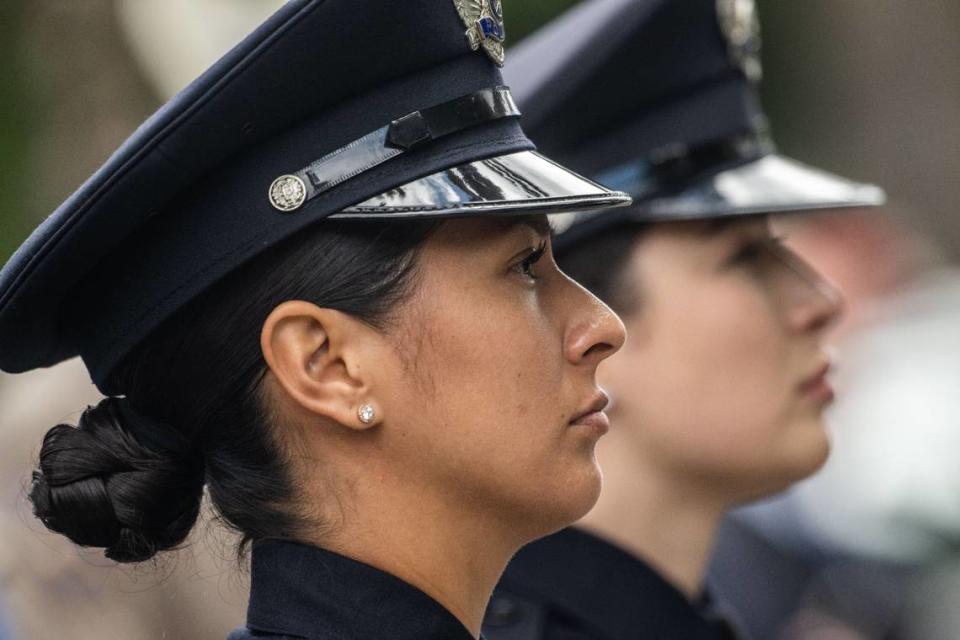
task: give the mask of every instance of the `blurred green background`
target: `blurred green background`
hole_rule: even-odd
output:
[[[960,4],[954,0],[926,0],[920,4],[891,0],[810,0],[794,3],[760,0],[765,65],[764,100],[782,152],[853,178],[881,183],[891,193],[895,211],[941,242],[949,256],[960,256],[960,225],[952,211],[960,195],[955,169],[960,163],[960,40]],[[176,23],[155,20],[206,5],[222,5],[217,11],[249,14],[256,21],[278,5],[278,0],[3,0],[0,7],[0,262],[6,258],[38,222],[68,196],[177,85],[180,77],[161,67],[183,53]],[[509,39],[513,44],[541,24],[574,4],[575,0],[505,0]],[[152,48],[139,46],[143,40],[157,39]],[[246,23],[226,25],[239,34]]]
[[[31,96],[23,79],[25,74],[19,55],[23,3],[14,1],[0,4],[0,49],[0,59],[6,62],[0,66],[0,156],[0,230],[0,260],[4,259],[15,247],[30,225],[30,216],[22,214],[23,204],[18,194],[18,185],[22,185],[25,173],[22,160],[26,150],[32,121],[29,117]]]

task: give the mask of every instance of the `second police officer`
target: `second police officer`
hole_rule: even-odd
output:
[[[601,384],[612,394],[612,433],[597,451],[606,482],[599,503],[579,525],[529,545],[509,565],[488,612],[484,631],[491,640],[673,638],[688,640],[734,638],[736,634],[703,586],[708,557],[720,518],[731,507],[779,491],[819,469],[829,449],[821,414],[832,398],[824,334],[840,312],[839,295],[773,235],[768,214],[879,205],[884,198],[880,189],[847,181],[774,154],[755,87],[760,75],[757,20],[751,0],[591,0],[576,7],[516,48],[505,74],[524,110],[524,124],[541,149],[602,182],[634,195],[635,205],[608,216],[559,216],[558,224],[570,226],[554,241],[559,264],[622,315],[628,328],[628,344],[601,368]]]

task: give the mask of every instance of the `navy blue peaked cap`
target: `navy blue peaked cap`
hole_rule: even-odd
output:
[[[607,190],[538,155],[520,127],[517,108],[501,77],[503,22],[499,0],[292,0],[143,124],[106,163],[36,230],[0,271],[0,370],[22,372],[81,354],[99,388],[106,393],[123,393],[109,386],[110,373],[123,357],[163,321],[226,274],[271,245],[326,217],[381,218],[553,212],[626,204],[630,198]]]
[[[511,50],[504,74],[522,111],[524,128],[543,152],[613,188],[622,189],[634,196],[634,204],[579,230],[598,229],[623,222],[707,218],[729,215],[880,205],[885,197],[879,188],[850,182],[775,154],[756,88],[760,77],[759,30],[753,0],[585,0]]]

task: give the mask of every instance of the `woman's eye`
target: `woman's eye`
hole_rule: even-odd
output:
[[[770,237],[744,242],[732,256],[728,262],[732,265],[753,265],[765,258],[778,255],[783,252],[783,239],[779,237]]]
[[[763,254],[763,245],[759,242],[749,242],[744,244],[735,252],[730,261],[735,264],[740,264],[753,262]]]
[[[534,270],[534,265],[545,255],[546,249],[546,243],[544,240],[537,248],[533,250],[513,268],[523,276],[535,281],[538,277]]]

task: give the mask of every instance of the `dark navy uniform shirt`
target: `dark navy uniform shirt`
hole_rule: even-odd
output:
[[[400,579],[373,567],[322,549],[292,542],[266,541],[254,544],[251,574],[251,591],[246,628],[232,632],[227,640],[380,640],[475,640],[459,620],[433,599]]]
[[[488,640],[732,640],[738,638],[729,622],[716,613],[708,598],[695,605],[644,562],[595,536],[576,529],[567,529],[522,548],[508,567],[494,595],[485,620],[484,633]]]

